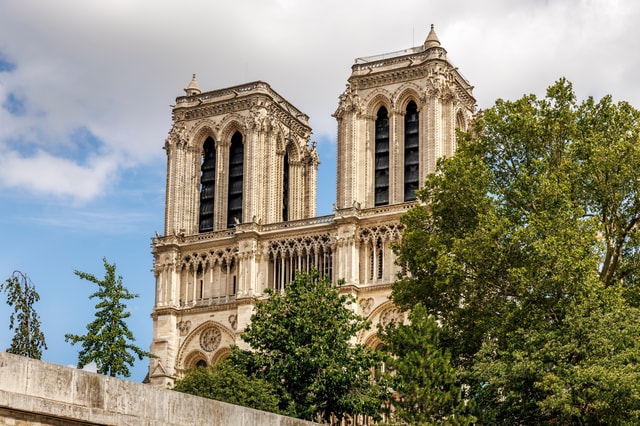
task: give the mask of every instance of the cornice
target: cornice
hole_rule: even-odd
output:
[[[354,71],[349,78],[350,85],[357,91],[414,81],[428,77],[434,73],[434,66],[441,64],[445,66],[445,71],[451,75],[451,85],[454,89],[457,95],[467,104],[472,107],[477,103],[472,94],[473,87],[469,83],[459,72],[455,66],[445,58],[427,59],[419,63],[410,57],[395,58],[393,62],[410,62],[403,68],[389,68],[386,61],[380,61],[380,63],[358,65],[358,72]],[[369,70],[367,74],[362,74],[362,70]],[[436,70],[440,74],[442,71]]]
[[[389,282],[390,283],[370,284],[363,285],[351,284],[344,284],[339,287],[340,293],[354,293],[357,295],[367,295],[365,294],[381,291],[390,291],[392,287],[393,283]]]
[[[173,109],[173,118],[175,122],[198,119],[249,110],[255,106],[264,106],[282,123],[297,133],[302,136],[310,134],[309,117],[294,106],[272,89],[267,83],[260,81],[189,96],[181,96],[176,99],[176,104]]]
[[[167,315],[180,316],[178,315],[193,314],[206,313],[222,311],[227,311],[236,308],[240,305],[244,305],[248,304],[239,300],[234,300],[234,301],[225,303],[186,307],[177,307],[173,306],[167,307],[155,308],[151,315],[154,320],[160,316]]]

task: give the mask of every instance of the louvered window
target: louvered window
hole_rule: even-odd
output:
[[[282,210],[282,221],[289,221],[289,158],[288,153],[285,153],[283,161],[283,187]]]
[[[215,189],[216,161],[215,141],[210,137],[205,140],[203,148],[203,157],[201,166],[200,193],[199,232],[208,232],[213,230],[213,217]]]
[[[378,111],[375,126],[375,180],[374,184],[375,204],[376,206],[389,204],[389,126],[388,113],[386,107],[381,107]]]
[[[232,136],[231,143],[229,161],[228,194],[227,227],[230,228],[234,226],[237,220],[240,224],[242,221],[243,185],[243,167],[244,153],[242,136],[238,131]]]
[[[404,138],[404,201],[411,201],[416,199],[415,191],[418,189],[419,181],[419,120],[417,107],[414,101],[410,101],[407,106],[405,115]]]

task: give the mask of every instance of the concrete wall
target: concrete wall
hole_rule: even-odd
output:
[[[150,386],[0,352],[0,425],[146,425],[186,425],[260,426],[264,425],[305,426],[315,424],[309,422],[158,388]]]

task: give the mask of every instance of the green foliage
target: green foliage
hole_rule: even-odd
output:
[[[640,343],[640,310],[625,303],[618,287],[606,288],[596,285],[589,289],[585,299],[574,302],[559,325],[516,330],[508,334],[504,342],[496,341],[483,346],[472,369],[473,376],[484,385],[478,389],[477,399],[481,405],[485,424],[496,424],[508,418],[519,424],[538,424],[553,421],[557,424],[638,424],[640,417]]]
[[[226,360],[209,367],[197,367],[189,371],[182,379],[177,381],[173,390],[212,399],[253,408],[260,410],[278,413],[278,396],[272,385],[261,379],[248,375],[237,367]]]
[[[440,346],[451,350],[451,361],[475,401],[480,424],[534,424],[552,421],[563,424],[592,424],[598,417],[610,425],[638,421],[638,357],[640,350],[631,337],[639,330],[640,240],[640,179],[636,178],[640,163],[640,113],[624,101],[614,105],[610,97],[577,103],[570,83],[563,79],[549,88],[544,99],[529,95],[513,102],[500,100],[478,118],[472,133],[460,135],[457,155],[439,162],[437,173],[429,176],[418,197],[428,205],[415,207],[401,219],[406,227],[401,244],[396,249],[400,262],[406,263],[412,275],[397,282],[392,291],[393,301],[406,309],[422,303],[441,325]],[[606,356],[597,348],[607,347]]]
[[[98,290],[89,296],[90,299],[98,297],[99,301],[96,306],[95,320],[87,325],[87,335],[65,334],[65,341],[71,341],[72,345],[82,341],[82,349],[79,353],[78,368],[82,368],[91,362],[95,362],[99,373],[111,376],[121,375],[127,377],[131,375],[128,367],[133,365],[135,359],[130,350],[141,360],[150,354],[131,343],[135,340],[125,321],[130,315],[126,310],[126,304],[121,300],[130,300],[139,296],[131,293],[123,285],[121,276],[116,277],[116,265],[108,263],[106,258],[102,258],[105,268],[105,276],[103,280],[99,280],[95,275],[75,270],[75,274],[82,279],[92,282],[98,286]]]
[[[375,354],[363,345],[351,343],[352,337],[369,326],[366,320],[355,313],[350,306],[354,301],[353,295],[341,295],[338,288],[332,286],[329,280],[314,274],[298,274],[294,280],[288,284],[284,294],[270,292],[268,299],[257,303],[249,325],[242,338],[251,345],[252,351],[235,350],[231,357],[233,363],[251,374],[273,384],[280,396],[280,410],[289,415],[309,420],[320,419],[328,421],[332,415],[340,419],[346,414],[361,414],[377,416],[386,397],[383,388],[372,381],[371,371],[379,362]]]
[[[392,404],[394,409],[394,417],[411,425],[471,425],[475,418],[467,414],[468,408],[461,396],[461,392],[457,382],[456,372],[450,362],[450,353],[438,347],[439,343],[439,328],[433,316],[430,316],[424,306],[417,304],[409,315],[410,325],[390,323],[387,327],[380,329],[378,335],[384,343],[386,352],[390,355],[386,360],[387,371],[390,376],[389,381],[394,392]]]
[[[47,349],[44,334],[41,330],[39,317],[33,306],[41,298],[36,290],[34,285],[27,275],[19,271],[14,271],[11,277],[7,279],[4,283],[0,283],[0,291],[5,291],[7,298],[7,304],[13,308],[13,312],[10,316],[9,330],[15,330],[11,345],[7,350],[8,353],[19,355],[35,359],[41,359],[43,349]]]

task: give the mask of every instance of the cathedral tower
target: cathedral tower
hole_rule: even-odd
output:
[[[474,114],[475,104],[470,85],[448,59],[446,50],[442,47],[433,27],[423,45],[397,52],[356,59],[345,91],[340,97],[340,104],[334,115],[338,122],[338,156],[337,209],[348,208],[355,203],[362,208],[398,204],[415,200],[415,189],[424,182],[427,174],[434,171],[437,159],[442,156],[452,155],[455,149],[455,128],[466,129]]]
[[[357,337],[358,341],[376,348],[375,324],[390,322],[400,315],[388,299],[391,285],[402,269],[397,265],[390,245],[401,237],[400,215],[416,203],[415,191],[434,170],[437,158],[455,152],[455,128],[466,130],[476,109],[471,86],[448,58],[432,27],[423,45],[404,50],[356,60],[334,116],[338,124],[337,199],[333,215],[315,217],[318,158],[307,117],[262,81],[203,93],[194,77],[173,108],[173,125],[164,147],[167,154],[166,205],[164,235],[153,238],[154,272],[156,280],[156,298],[152,316],[154,325],[149,376],[151,384],[166,386],[193,366],[212,364],[228,356],[230,344],[244,345],[240,336],[249,321],[256,297],[263,297],[266,288],[282,292],[297,272],[315,269],[335,283],[344,282],[340,290],[356,295],[358,313],[370,319],[375,327]]]
[[[339,105],[334,115],[338,124],[337,182],[336,221],[340,238],[336,259],[336,273],[348,283],[354,285],[361,295],[366,287],[368,292],[385,288],[384,296],[388,295],[388,288],[399,272],[390,245],[399,238],[399,216],[416,201],[415,191],[435,169],[436,162],[439,157],[453,154],[456,146],[456,128],[466,130],[474,115],[475,100],[472,94],[472,87],[449,60],[432,26],[423,45],[400,51],[356,59],[346,89],[339,99]]]
[[[308,122],[308,117],[280,96],[265,83],[256,82],[201,94],[195,76],[185,91],[187,95],[177,98],[173,111],[174,125],[165,145],[168,160],[165,227],[165,235],[176,234],[189,235],[232,228],[237,223],[255,222],[270,223],[315,216],[317,156],[313,148],[308,145],[311,132]]]

